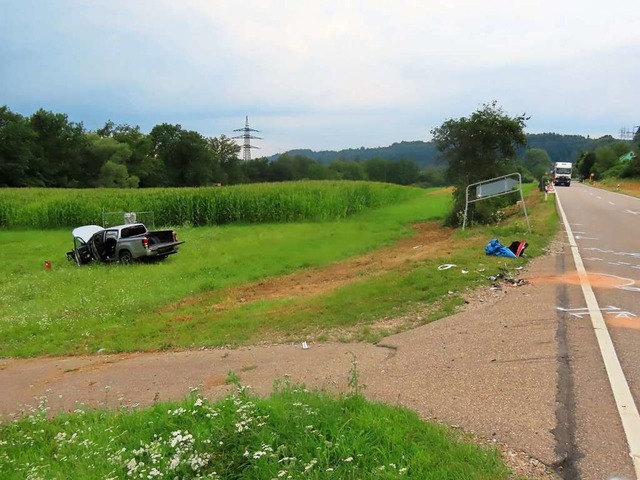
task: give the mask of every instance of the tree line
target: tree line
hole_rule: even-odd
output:
[[[594,149],[581,152],[576,161],[575,166],[578,176],[583,179],[592,178],[600,180],[606,178],[623,178],[640,177],[640,128],[639,128],[632,141],[617,140],[601,145]],[[628,160],[620,161],[624,156],[628,156]]]
[[[422,170],[416,161],[406,158],[395,161],[383,158],[373,158],[363,161],[333,159],[329,164],[317,162],[304,155],[283,154],[273,160],[264,157],[244,162],[237,157],[241,147],[226,136],[206,137],[197,132],[167,123],[157,125],[147,134],[141,132],[139,127],[107,121],[103,127],[93,131],[86,131],[83,124],[69,121],[67,115],[39,109],[29,117],[13,112],[5,105],[0,110],[0,186],[6,187],[113,188],[134,188],[227,185],[246,183],[287,181],[305,179],[328,179],[369,180],[406,185],[420,183],[436,186],[444,184],[442,170],[432,166]]]

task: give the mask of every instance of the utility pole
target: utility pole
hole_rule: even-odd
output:
[[[259,147],[251,145],[250,140],[253,139],[261,139],[263,138],[252,135],[252,132],[259,132],[259,130],[252,129],[249,127],[248,116],[246,116],[245,128],[235,129],[234,128],[234,132],[242,132],[241,135],[230,137],[236,139],[242,139],[243,141],[242,150],[243,148],[243,161],[251,161],[251,148],[259,148]]]

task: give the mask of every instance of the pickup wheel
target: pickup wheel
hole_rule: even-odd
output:
[[[120,263],[125,264],[132,264],[134,260],[134,259],[130,251],[126,250],[122,250],[119,255],[119,259]]]

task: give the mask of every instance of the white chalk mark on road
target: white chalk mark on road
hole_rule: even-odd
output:
[[[615,315],[616,318],[633,318],[638,316],[634,313],[623,310],[618,307],[613,306],[609,306],[601,309],[600,308],[600,312],[610,315]],[[588,307],[578,308],[569,308],[557,307],[557,310],[567,313],[578,318],[583,318],[590,315],[590,311]]]

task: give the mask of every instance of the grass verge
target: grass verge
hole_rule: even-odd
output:
[[[184,478],[261,479],[295,478],[386,479],[406,477],[428,480],[457,479],[495,480],[509,478],[509,472],[495,449],[474,444],[460,433],[436,424],[422,422],[417,415],[409,410],[366,401],[361,395],[352,392],[336,398],[326,393],[284,383],[279,385],[269,398],[256,398],[240,387],[237,393],[215,403],[206,400],[195,392],[183,402],[158,404],[151,408],[137,411],[77,411],[47,420],[45,407],[23,419],[0,426],[3,447],[0,453],[0,476],[4,479],[43,478]]]
[[[602,188],[607,190],[617,192],[636,197],[640,197],[640,179],[626,179],[608,178],[589,185],[599,188]]]

